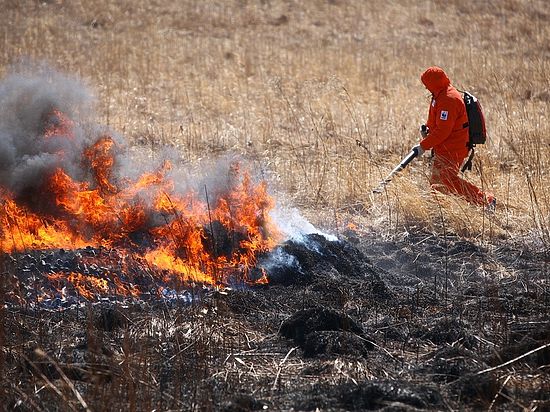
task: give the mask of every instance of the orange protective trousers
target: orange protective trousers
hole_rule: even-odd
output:
[[[479,188],[463,179],[459,175],[461,165],[466,156],[454,155],[446,152],[445,156],[435,154],[433,159],[432,174],[430,181],[433,188],[445,194],[453,194],[464,197],[468,201],[482,206],[486,203],[484,194]]]

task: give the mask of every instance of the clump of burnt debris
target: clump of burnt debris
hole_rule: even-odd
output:
[[[269,284],[236,283],[223,288],[201,285],[163,283],[139,262],[124,261],[115,251],[104,249],[37,251],[2,256],[1,296],[5,302],[0,313],[0,395],[7,409],[22,410],[153,410],[353,410],[550,409],[550,308],[548,253],[496,249],[491,252],[449,235],[443,248],[439,239],[418,233],[418,238],[383,242],[366,238],[355,244],[314,234],[285,242],[260,258],[254,276],[267,273]],[[90,278],[103,279],[101,297],[85,298],[86,284],[66,281],[57,274],[79,273]],[[486,268],[499,266],[515,271],[517,278],[499,277]],[[482,261],[483,271],[474,267]]]

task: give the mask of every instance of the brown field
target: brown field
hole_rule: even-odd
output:
[[[439,65],[447,70],[454,84],[477,94],[485,107],[491,142],[478,150],[478,165],[468,178],[492,190],[498,196],[501,213],[494,225],[506,236],[532,235],[548,243],[550,202],[548,193],[549,129],[547,118],[550,98],[549,62],[550,16],[543,1],[496,1],[481,5],[473,1],[382,2],[318,1],[299,2],[270,1],[146,2],[115,2],[7,1],[2,12],[0,74],[24,56],[49,63],[61,71],[81,76],[97,94],[99,119],[138,144],[168,144],[180,151],[184,162],[228,151],[240,153],[274,173],[280,188],[297,206],[326,210],[331,217],[358,207],[387,214],[388,209],[398,210],[404,219],[399,224],[416,223],[431,227],[434,211],[427,184],[428,165],[416,164],[402,187],[391,188],[387,198],[371,199],[370,190],[418,140],[417,127],[426,119],[428,98],[418,76],[428,65]],[[465,215],[480,215],[480,210],[454,203],[445,208],[456,230],[474,235],[481,231],[476,219],[466,222]],[[369,153],[355,145],[357,138],[368,145]]]
[[[447,237],[484,248],[476,268],[492,273],[495,279],[515,282],[522,268],[502,267],[505,254],[529,255],[538,275],[531,321],[549,322],[550,184],[550,10],[545,0],[438,0],[398,1],[180,0],[0,1],[0,78],[22,61],[45,62],[60,72],[79,76],[96,94],[98,121],[125,136],[132,145],[145,147],[154,158],[166,144],[181,158],[182,166],[229,153],[237,153],[268,179],[273,196],[296,207],[316,226],[341,235],[352,222],[366,255],[390,271],[400,265],[383,261],[383,251],[399,256],[399,247],[412,247],[412,260],[424,235],[447,245]],[[274,309],[258,303],[261,299],[249,291],[256,313],[250,318],[232,310],[241,297],[220,304],[218,295],[206,308],[160,310],[150,316],[134,308],[125,313],[136,318],[115,331],[97,331],[96,349],[109,341],[115,354],[117,378],[107,384],[97,376],[87,387],[74,386],[72,377],[62,373],[50,381],[45,371],[33,379],[10,368],[10,359],[23,359],[30,365],[41,353],[23,351],[34,346],[46,350],[50,367],[65,360],[55,345],[74,345],[77,334],[95,336],[94,311],[57,316],[42,321],[34,314],[2,313],[5,329],[0,335],[3,348],[0,370],[9,371],[10,381],[2,380],[1,391],[11,403],[0,408],[20,410],[83,410],[86,403],[91,410],[201,410],[251,410],[258,405],[240,405],[230,396],[238,391],[269,401],[270,410],[307,409],[316,402],[298,403],[299,394],[288,396],[295,384],[311,390],[318,379],[321,384],[355,382],[379,377],[413,379],[393,364],[384,376],[381,359],[371,370],[368,362],[338,358],[330,360],[329,373],[321,360],[311,366],[277,338],[277,326],[300,305],[284,303],[284,293],[275,288]],[[418,129],[427,116],[429,97],[419,78],[423,70],[432,64],[445,68],[455,86],[473,92],[484,106],[490,141],[477,149],[475,165],[466,178],[497,195],[498,202],[495,216],[455,198],[431,194],[429,183],[429,156],[416,161],[379,196],[373,196],[372,189],[419,140]],[[500,405],[497,394],[482,403],[466,403],[451,396],[434,409],[548,410],[550,400],[542,398],[535,389],[548,388],[548,365],[506,371],[498,376],[498,388],[517,388],[504,396],[514,400]],[[396,364],[430,353],[432,347],[393,344],[386,349]],[[501,343],[507,340],[506,322],[518,320],[500,307],[486,320]],[[176,341],[170,360],[182,379],[164,378],[164,355],[157,353],[156,344]],[[362,300],[343,292],[338,308],[355,315],[350,303]],[[274,350],[255,363],[251,352],[265,344]],[[269,310],[280,311],[265,328],[255,328]],[[494,283],[479,286],[491,300]],[[190,341],[195,354],[180,361]],[[331,402],[319,403],[321,410],[331,410]],[[531,282],[522,277],[526,290]],[[350,408],[339,404],[333,410]],[[468,261],[466,251],[459,258]]]

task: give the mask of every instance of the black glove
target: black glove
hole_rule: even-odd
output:
[[[421,155],[425,152],[423,148],[422,148],[419,143],[418,145],[416,145],[410,150],[416,152],[418,157],[423,156]]]
[[[420,126],[420,133],[423,138],[426,138],[428,136],[429,132],[429,128],[424,124]]]

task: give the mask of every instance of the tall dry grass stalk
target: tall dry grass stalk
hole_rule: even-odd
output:
[[[466,236],[505,236],[530,238],[548,245],[550,224],[548,104],[550,100],[550,18],[545,1],[507,0],[492,2],[426,0],[414,2],[312,1],[303,2],[218,0],[205,2],[91,1],[6,1],[0,20],[0,75],[23,56],[47,61],[60,70],[79,74],[98,91],[100,119],[130,138],[134,144],[150,147],[153,157],[159,144],[173,145],[184,161],[194,161],[228,151],[240,153],[273,173],[273,184],[299,207],[326,211],[318,221],[332,221],[350,212],[366,225],[381,221],[381,230],[399,230],[407,224],[436,229],[439,204],[447,217],[448,229]],[[455,84],[478,95],[486,112],[491,141],[478,151],[476,170],[468,175],[471,180],[496,194],[499,201],[496,217],[488,218],[480,209],[448,197],[437,203],[428,192],[428,165],[418,161],[379,198],[371,197],[371,189],[418,140],[417,127],[425,120],[429,99],[418,78],[423,69],[434,64],[444,67]],[[354,144],[359,138],[369,148],[365,151]]]

